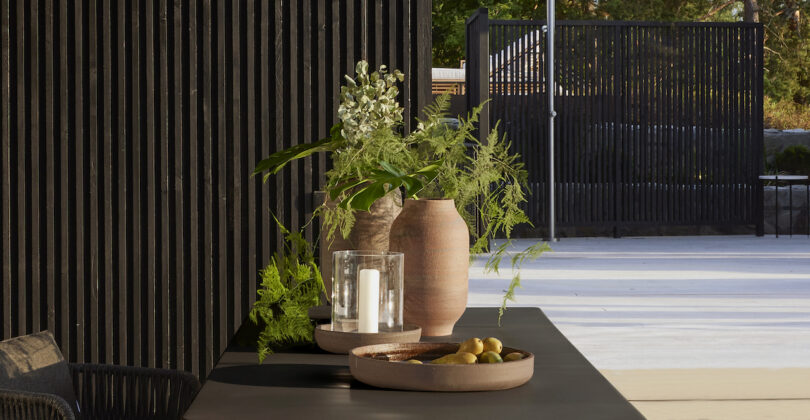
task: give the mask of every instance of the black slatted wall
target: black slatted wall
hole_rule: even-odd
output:
[[[292,229],[304,224],[313,210],[312,191],[322,184],[326,163],[324,155],[296,163],[266,185],[248,177],[256,162],[274,150],[325,136],[334,120],[342,74],[351,73],[358,58],[400,69],[408,75],[401,96],[408,122],[430,97],[430,0],[207,1],[0,0],[0,195],[0,278],[0,327],[3,338],[51,329],[68,360],[185,369],[204,377],[241,324],[255,296],[257,272],[278,245],[280,239],[269,212],[273,211]]]

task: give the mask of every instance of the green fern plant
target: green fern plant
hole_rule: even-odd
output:
[[[520,206],[527,201],[528,174],[518,154],[510,152],[511,144],[498,131],[498,123],[488,134],[484,143],[473,134],[484,104],[475,107],[466,118],[459,118],[459,127],[454,130],[448,129],[443,122],[447,115],[450,103],[448,95],[440,95],[434,104],[426,108],[426,118],[420,122],[414,135],[417,145],[417,161],[432,161],[441,159],[443,164],[434,181],[426,185],[420,194],[421,197],[454,199],[457,209],[468,225],[473,241],[470,251],[472,257],[489,252],[484,271],[499,273],[500,264],[513,244],[511,237],[514,228],[519,224],[532,224]],[[508,301],[514,301],[516,290],[520,285],[520,268],[524,262],[534,260],[550,248],[546,242],[539,242],[515,254],[511,258],[513,277],[505,292],[499,311],[499,326]],[[508,239],[493,250],[488,249],[489,239],[501,235]],[[480,231],[476,229],[476,216],[484,227]]]
[[[290,344],[313,342],[314,325],[309,316],[309,309],[319,304],[321,292],[325,290],[318,266],[316,265],[313,249],[301,232],[291,232],[276,220],[285,237],[285,248],[272,258],[267,266],[259,272],[260,284],[257,293],[258,297],[249,314],[250,321],[261,328],[256,346],[259,364],[278,347]]]

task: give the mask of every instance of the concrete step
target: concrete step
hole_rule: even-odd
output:
[[[737,368],[721,369],[709,368],[705,369],[655,369],[633,370],[601,370],[604,376],[649,419],[732,419],[736,420],[755,419],[797,419],[810,420],[810,368],[784,368],[776,369],[754,368]]]
[[[632,402],[635,407],[649,420],[765,420],[769,419],[778,420],[810,420],[810,400],[744,400],[742,401],[690,401]]]

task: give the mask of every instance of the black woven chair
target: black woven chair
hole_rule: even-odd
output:
[[[187,409],[200,387],[199,381],[190,373],[172,370],[89,364],[71,364],[70,368],[77,398],[81,411],[79,419],[179,419]],[[70,405],[61,397],[49,394],[0,389],[0,419],[64,419],[76,419]]]
[[[72,401],[67,401],[65,397],[49,393],[34,392],[0,388],[0,419],[30,419],[34,420],[65,419],[179,419],[190,405],[192,400],[200,388],[200,384],[194,375],[187,372],[161,369],[92,364],[70,364],[69,369],[78,409],[74,410]]]

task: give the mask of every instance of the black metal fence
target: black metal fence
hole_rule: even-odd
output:
[[[255,297],[258,269],[265,265],[281,239],[269,211],[294,230],[313,212],[312,191],[321,185],[326,163],[323,155],[295,163],[267,185],[248,177],[257,161],[274,150],[325,136],[335,119],[340,83],[361,56],[407,73],[401,99],[408,122],[430,99],[430,0],[295,0],[291,1],[229,0],[162,0],[129,2],[113,0],[0,0],[0,279],[0,335],[4,338],[49,329],[69,360],[185,369],[205,377],[241,323]]]
[[[758,195],[757,177],[762,171],[763,138],[762,123],[763,30],[761,24],[739,23],[666,23],[595,21],[559,21],[556,29],[555,62],[555,161],[557,225],[566,226],[609,226],[619,231],[650,225],[757,225],[761,220],[761,199]],[[488,47],[489,68],[480,65],[484,60],[470,62],[468,77],[484,74],[489,76],[489,89],[470,99],[475,103],[490,97],[490,123],[498,122],[528,166],[533,195],[525,209],[540,233],[547,224],[545,206],[547,167],[547,107],[545,81],[545,35],[541,21],[487,21],[484,9],[472,17],[468,29],[484,30],[488,45],[482,45],[480,36],[468,41],[468,53],[477,56]]]

